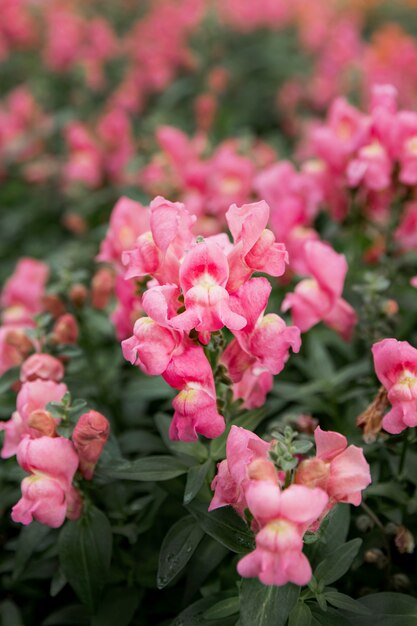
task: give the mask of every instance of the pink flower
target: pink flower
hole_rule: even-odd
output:
[[[33,350],[33,346],[30,340],[25,333],[25,328],[15,324],[9,324],[5,326],[0,326],[0,376],[6,371],[11,368],[20,365],[29,353]]]
[[[226,289],[229,273],[227,258],[219,246],[215,243],[208,240],[197,243],[186,255],[180,269],[180,283],[184,296],[185,311],[172,319],[172,326],[178,329],[188,331],[194,328],[198,331],[200,340],[204,343],[208,343],[211,332],[219,330],[225,326],[232,330],[242,329],[246,324],[246,319],[242,316],[233,312],[229,305],[229,294]]]
[[[364,143],[367,137],[369,126],[369,119],[357,109],[349,104],[344,98],[337,98],[330,107],[328,118],[326,124],[313,130],[312,140],[313,150],[315,154],[329,164],[335,173],[343,173],[348,161],[353,155]]]
[[[44,409],[49,402],[60,402],[67,391],[67,386],[63,383],[58,383],[52,380],[44,380],[38,379],[23,384],[17,396],[17,410],[24,421],[27,420],[32,412],[39,409]]]
[[[392,409],[384,416],[382,424],[385,430],[393,434],[399,433],[408,427],[417,426],[417,350],[405,341],[398,341],[392,337],[373,344],[372,350],[376,375],[388,392],[388,398],[392,405]]]
[[[88,480],[92,479],[95,467],[109,436],[109,422],[101,413],[93,410],[80,416],[72,435],[73,444],[78,454],[80,471],[83,476]]]
[[[247,506],[245,494],[245,490],[249,482],[248,466],[259,458],[268,461],[269,444],[250,431],[233,425],[228,436],[226,446],[226,459],[218,464],[218,472],[212,482],[211,487],[215,492],[208,511],[224,506],[231,505],[242,516]]]
[[[58,317],[55,323],[53,328],[52,337],[53,341],[58,344],[74,344],[77,342],[79,333],[77,320],[76,320],[75,316],[70,313],[66,313]]]
[[[122,262],[127,267],[125,278],[140,278],[151,275],[161,283],[178,283],[178,275],[180,262],[186,250],[194,239],[191,229],[195,221],[195,216],[191,216],[182,203],[173,203],[161,197],[157,197],[150,204],[150,222],[151,230],[143,234],[137,239],[135,248],[122,253]]]
[[[230,297],[230,306],[232,310],[248,320],[244,329],[232,331],[240,346],[245,352],[256,360],[258,366],[266,369],[275,375],[280,373],[289,357],[290,346],[295,353],[299,351],[301,344],[299,329],[295,326],[287,327],[284,321],[276,314],[264,314],[272,287],[266,278],[254,278],[243,284],[237,292]]]
[[[27,323],[32,326],[32,317],[41,311],[42,307],[42,299],[45,293],[45,288],[49,273],[49,268],[45,263],[31,258],[22,258],[18,262],[14,272],[5,284],[0,299],[0,306],[4,308],[3,315],[3,322],[8,323]]]
[[[224,418],[217,412],[216,393],[211,367],[201,347],[191,343],[185,343],[183,352],[173,357],[162,376],[169,385],[180,391],[173,401],[173,406],[175,410],[169,433],[171,440],[192,441],[197,440],[197,432],[209,438],[216,438],[223,432],[225,427]]]
[[[403,251],[410,251],[417,250],[417,202],[415,201],[405,203],[400,223],[396,230],[394,235],[396,240]]]
[[[231,205],[226,214],[226,219],[234,240],[234,246],[228,257],[230,272],[227,288],[231,292],[236,291],[244,282],[248,280],[254,271],[264,272],[274,276],[281,276],[285,271],[285,265],[288,261],[288,254],[285,248],[284,244],[276,243],[274,234],[266,228],[269,218],[270,209],[264,200],[256,203],[248,204],[239,207],[235,204]]]
[[[55,438],[45,437],[33,440],[24,437],[18,448],[17,459],[20,466],[31,475],[22,481],[22,497],[12,509],[12,520],[27,525],[34,519],[53,528],[61,527],[67,515],[74,519],[79,516],[81,511],[79,494],[72,485],[72,481],[78,466],[78,457],[70,441],[62,437]]]
[[[337,502],[345,502],[358,506],[362,500],[362,492],[371,482],[370,470],[361,448],[353,445],[348,446],[346,438],[340,433],[329,431],[324,431],[318,426],[314,432],[316,447],[316,456],[301,462],[297,469],[296,476],[296,482],[309,487],[318,487],[324,490],[329,496],[329,508]]]
[[[20,374],[20,378],[21,382],[33,381],[37,379],[48,380],[59,382],[64,377],[64,368],[61,361],[48,354],[40,353],[36,353],[32,355],[23,363]]]
[[[8,458],[14,455],[21,440],[26,435],[35,438],[41,434],[39,430],[31,428],[30,419],[32,414],[44,409],[49,402],[59,402],[67,391],[67,386],[63,383],[57,383],[51,380],[46,380],[37,379],[29,382],[24,382],[17,396],[17,411],[13,413],[11,419],[5,422],[0,422],[0,430],[5,430],[5,436],[1,454],[1,458]]]
[[[413,111],[400,111],[397,116],[397,130],[395,140],[396,156],[400,164],[399,180],[402,184],[413,186],[417,184],[417,114]]]
[[[348,267],[344,255],[336,253],[329,245],[319,241],[309,241],[305,247],[306,263],[312,278],[305,279],[298,283],[294,292],[286,295],[282,305],[282,311],[291,310],[294,323],[304,333],[321,320],[334,329],[346,340],[350,339],[357,317],[353,309],[341,296]]]
[[[393,163],[386,148],[377,137],[370,137],[370,142],[361,147],[356,157],[349,164],[347,168],[347,176],[348,182],[351,187],[356,187],[362,184],[369,190],[380,191],[387,189],[391,183]]]
[[[180,353],[183,349],[183,333],[172,328],[170,319],[174,317],[179,306],[178,298],[180,289],[175,285],[165,285],[151,288],[144,294],[142,304],[149,317],[141,317],[135,323],[133,336],[121,342],[124,357],[134,365],[139,365],[146,374],[153,375],[163,374],[175,353]]]
[[[149,211],[141,204],[126,197],[122,197],[118,201],[111,212],[109,227],[105,238],[101,244],[100,251],[97,260],[112,263],[118,268],[122,269],[121,260],[122,252],[132,249],[138,237],[149,230]]]
[[[121,275],[117,275],[115,283],[115,293],[117,305],[110,318],[115,327],[117,337],[120,342],[130,336],[135,322],[143,312],[140,296],[137,293],[136,280],[125,280]]]
[[[311,567],[307,558],[302,552],[304,531],[321,516],[328,502],[328,498],[325,492],[318,488],[310,489],[300,485],[292,485],[283,491],[274,482],[263,480],[253,480],[245,491],[249,509],[256,519],[261,521],[261,529],[256,536],[256,549],[239,561],[237,568],[240,575],[244,577],[258,577],[263,584],[280,586],[290,582],[299,585],[306,585],[312,577]]]

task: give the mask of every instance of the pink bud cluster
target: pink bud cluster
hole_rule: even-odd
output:
[[[91,479],[96,465],[109,434],[109,424],[106,418],[96,411],[89,411],[80,417],[73,431],[71,440],[59,435],[60,417],[54,417],[48,407],[49,403],[61,403],[68,391],[67,385],[62,381],[64,374],[63,361],[43,351],[45,339],[41,337],[32,341],[25,333],[35,326],[34,316],[45,309],[45,288],[49,270],[45,264],[33,259],[22,259],[18,264],[15,272],[6,283],[1,296],[3,325],[0,329],[0,349],[2,373],[13,366],[20,366],[20,380],[17,384],[16,410],[8,421],[0,422],[0,431],[5,432],[1,455],[2,459],[16,455],[18,464],[29,474],[21,483],[22,497],[12,509],[12,520],[28,525],[33,519],[52,527],[60,527],[66,518],[75,519],[82,513],[82,495],[73,483],[77,469],[85,479]],[[75,319],[70,313],[62,313],[58,299],[48,302],[58,308],[58,315],[49,338],[51,344],[67,344],[76,342],[78,331]]]
[[[284,484],[285,474],[274,465],[269,454],[273,450],[274,442],[267,443],[251,432],[233,425],[228,437],[226,450],[227,458],[218,465],[218,472],[212,483],[214,494],[209,511],[230,504],[243,519],[247,510],[252,516],[251,528],[256,534],[256,548],[238,562],[238,572],[245,577],[258,577],[263,584],[280,586],[290,582],[303,586],[310,581],[312,574],[310,563],[303,553],[303,536],[307,530],[316,531],[327,512],[338,502],[346,502],[359,505],[362,497],[361,493],[371,481],[369,467],[360,448],[348,445],[345,437],[339,433],[322,431],[318,426],[315,431],[316,456],[301,461],[295,473],[295,481],[288,486]]]
[[[272,376],[283,369],[290,347],[295,351],[300,350],[299,328],[286,326],[283,320],[274,314],[264,315],[271,288],[266,278],[252,278],[253,272],[263,272],[275,276],[283,275],[288,260],[285,245],[276,242],[273,234],[267,227],[270,207],[264,202],[230,207],[225,216],[233,238],[233,244],[226,234],[195,238],[193,231],[196,217],[190,214],[182,203],[172,203],[159,196],[149,206],[149,229],[139,234],[133,249],[122,251],[122,261],[126,267],[125,278],[147,284],[141,303],[146,316],[136,320],[132,336],[122,342],[125,359],[137,365],[148,375],[160,375],[179,392],[173,403],[175,411],[170,433],[173,439],[195,440],[198,432],[210,438],[220,435],[224,429],[224,420],[217,410],[215,382],[212,369],[204,350],[213,336],[225,327],[235,336],[219,359],[228,368],[236,399],[241,398],[247,407],[260,406],[272,384]],[[100,259],[117,256],[122,248],[120,234],[126,221],[115,219],[102,247]]]

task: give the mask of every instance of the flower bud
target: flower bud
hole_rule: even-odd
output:
[[[318,419],[314,418],[310,415],[299,415],[296,420],[296,426],[297,430],[303,433],[309,434],[313,434],[315,429],[318,425],[319,422]]]
[[[273,482],[278,484],[277,472],[274,464],[266,459],[262,458],[258,458],[251,463],[248,467],[248,475],[250,479],[257,480],[263,480]]]
[[[74,316],[70,313],[66,313],[58,318],[54,326],[52,336],[54,342],[58,344],[76,344],[78,337],[78,325],[76,320]]]
[[[63,217],[62,222],[65,227],[72,233],[75,235],[82,235],[86,233],[88,229],[88,225],[85,219],[80,214],[73,212],[67,212]]]
[[[32,355],[23,363],[20,374],[20,378],[21,382],[33,381],[37,379],[48,380],[52,380],[58,382],[64,377],[64,368],[61,362],[57,359],[49,354],[36,353]]]
[[[52,317],[56,319],[65,313],[65,306],[61,299],[56,295],[52,294],[48,294],[43,297],[42,301],[43,309],[52,315]]]
[[[317,457],[307,459],[301,462],[296,471],[295,482],[311,488],[320,487],[325,488],[325,483],[330,473],[329,465],[325,462]]]
[[[88,295],[88,290],[84,285],[80,283],[76,283],[71,287],[69,295],[71,301],[75,307],[80,308],[84,305]]]
[[[29,427],[37,431],[40,436],[45,436],[52,437],[56,436],[56,423],[54,419],[51,414],[47,410],[39,409],[34,411],[29,415],[28,422]]]
[[[96,272],[92,280],[91,303],[93,308],[100,310],[106,309],[112,295],[114,286],[114,273],[108,268],[103,267]]]
[[[395,544],[398,550],[402,554],[406,553],[411,554],[414,552],[415,544],[414,538],[411,532],[407,528],[403,526],[399,526],[396,531],[395,538]]]
[[[73,432],[72,438],[74,446],[79,456],[79,468],[84,478],[90,480],[93,475],[95,466],[100,456],[109,435],[109,422],[103,415],[96,411],[92,410],[81,416]]]

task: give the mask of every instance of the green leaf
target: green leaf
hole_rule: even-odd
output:
[[[224,599],[224,594],[222,595],[212,596],[198,600],[189,606],[178,615],[172,622],[170,626],[225,626],[229,621],[224,619],[208,622],[204,617],[205,611],[222,599]]]
[[[317,581],[325,585],[331,584],[341,578],[349,569],[360,548],[362,540],[358,538],[350,541],[337,548],[332,554],[319,563],[314,573]]]
[[[137,481],[158,481],[169,480],[187,472],[188,468],[179,459],[166,455],[155,455],[157,456],[144,457],[131,462],[124,460],[110,461],[105,465],[99,466],[97,474],[98,476],[107,478]]]
[[[312,615],[309,606],[303,602],[298,602],[294,607],[290,613],[289,616],[288,626],[310,626],[312,618]]]
[[[369,595],[361,598],[358,602],[368,609],[372,614],[372,623],[375,623],[379,626],[417,626],[417,600],[413,597],[400,593],[384,592]],[[356,614],[349,618],[351,626],[369,626],[370,617],[363,617]]]
[[[193,516],[189,515],[178,520],[170,529],[164,539],[161,548],[159,556],[159,564],[157,576],[157,585],[160,590],[168,585],[183,569],[189,561],[202,538],[204,534],[200,527],[196,522]]]
[[[311,606],[312,620],[311,626],[350,626],[350,623],[347,617],[343,614],[335,609],[329,608],[324,612],[317,606]],[[369,617],[367,617],[367,626],[370,626],[369,621]]]
[[[82,602],[86,605],[90,612],[94,613],[103,587],[109,574],[112,548],[112,534],[110,525],[106,516],[95,507],[91,507],[80,519],[74,522],[67,522],[61,531],[58,544],[60,564],[64,574]]]
[[[239,553],[244,553],[254,549],[254,537],[242,520],[231,507],[224,507],[208,512],[207,503],[194,501],[186,507],[197,520],[204,531],[230,550]]]
[[[5,372],[0,378],[0,394],[5,393],[13,384],[15,382],[19,379],[20,371],[20,367],[12,367]]]
[[[233,597],[222,600],[213,606],[208,609],[204,612],[203,617],[207,620],[211,620],[224,618],[238,613],[240,606],[240,600],[238,596]]]
[[[90,626],[90,620],[87,615],[83,606],[79,605],[71,605],[63,608],[59,609],[50,615],[42,622],[42,626]]]
[[[49,527],[37,522],[33,522],[28,526],[24,527],[21,531],[19,537],[15,557],[13,573],[13,579],[15,580],[19,579],[31,557],[38,549],[41,542],[51,531]]]
[[[184,493],[184,497],[183,501],[185,505],[189,504],[196,496],[204,483],[205,479],[210,468],[213,462],[209,459],[201,465],[194,466],[190,468],[187,475],[187,479]]]
[[[281,626],[285,626],[289,615],[297,601],[299,594],[299,587],[290,583],[281,587],[263,585],[256,579],[243,579],[240,589],[240,621],[242,626]]]
[[[20,611],[18,607],[15,603],[10,600],[6,599],[0,605],[0,610],[1,622],[2,626],[23,626],[23,622]]]
[[[129,626],[132,622],[132,618],[138,606],[141,597],[141,593],[138,589],[122,587],[123,588],[115,588],[107,590],[103,598],[100,602],[100,606],[91,621],[91,626]]]
[[[364,615],[370,614],[370,611],[359,602],[355,600],[349,596],[339,592],[335,591],[325,591],[325,597],[328,603],[337,608]]]

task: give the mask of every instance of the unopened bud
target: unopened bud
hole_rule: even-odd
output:
[[[259,458],[250,463],[248,467],[248,475],[250,479],[257,480],[264,480],[272,482],[278,484],[278,480],[276,468],[272,462],[267,460],[268,459]]]
[[[379,548],[373,548],[366,551],[364,555],[364,561],[368,563],[376,565],[379,569],[383,569],[387,562],[387,558],[384,553]]]
[[[46,410],[38,409],[31,413],[28,419],[28,423],[29,427],[35,430],[39,433],[39,436],[43,436],[54,437],[56,434],[56,423],[54,419],[50,413]]]
[[[93,475],[95,466],[100,456],[109,435],[109,422],[101,413],[92,410],[81,416],[73,432],[72,438],[74,446],[78,453],[80,462],[79,467],[82,474],[86,479],[90,480]]]
[[[66,313],[57,319],[53,328],[52,337],[54,343],[61,344],[76,344],[78,337],[78,325],[76,320],[74,316],[70,313]]]
[[[309,434],[313,434],[319,422],[318,419],[314,418],[310,415],[299,415],[296,420],[296,427],[298,431],[304,433]]]
[[[23,363],[20,374],[20,378],[21,382],[33,381],[37,379],[48,380],[52,380],[58,382],[64,377],[64,368],[61,362],[50,354],[36,353],[32,355]]]
[[[74,306],[80,309],[84,304],[88,296],[88,290],[84,285],[80,283],[76,283],[71,287],[69,295],[71,301]]]
[[[92,280],[91,301],[92,307],[99,310],[105,309],[109,303],[114,289],[114,273],[108,268],[103,267],[97,271]]]
[[[399,310],[399,306],[397,302],[393,299],[389,299],[384,302],[382,309],[385,314],[387,317],[391,317],[395,316],[398,312]]]
[[[52,294],[48,294],[43,297],[42,301],[43,309],[51,315],[55,319],[59,317],[64,314],[66,310],[63,301],[56,295]]]
[[[88,229],[87,221],[79,214],[74,212],[67,212],[63,217],[62,222],[65,227],[71,232],[76,235],[82,235],[86,233]]]
[[[396,531],[395,538],[395,544],[399,552],[403,554],[405,553],[410,554],[414,553],[415,543],[414,538],[411,532],[407,528],[403,526],[399,526]]]
[[[296,471],[295,482],[311,488],[318,487],[326,481],[329,475],[329,465],[325,462],[317,457],[304,460],[299,465]]]

